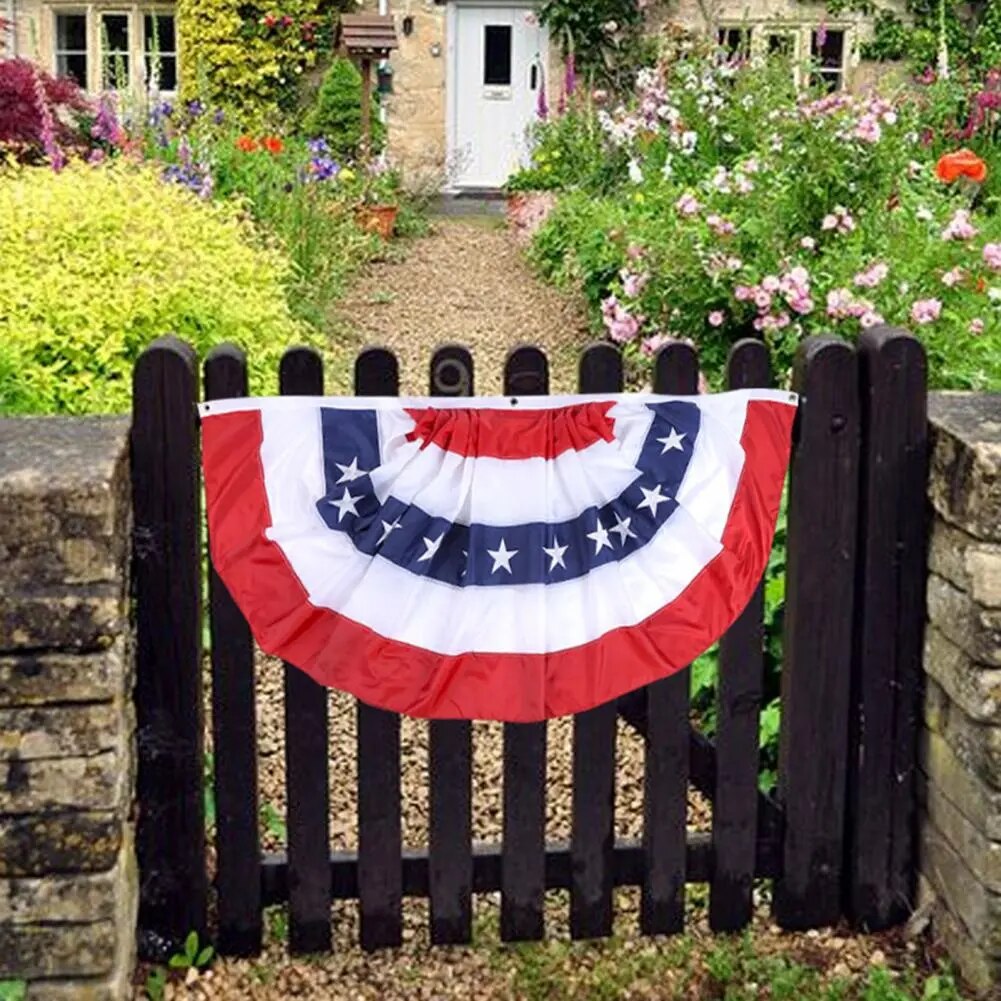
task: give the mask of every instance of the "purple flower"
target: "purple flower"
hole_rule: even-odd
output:
[[[567,97],[572,96],[576,89],[577,80],[576,75],[575,57],[573,52],[569,52],[566,62],[564,89]]]
[[[213,122],[218,126],[223,124],[225,120],[225,112],[221,109],[216,109],[213,114]]]
[[[100,100],[97,115],[91,129],[91,136],[100,141],[104,141],[115,146],[121,145],[124,141],[124,130],[118,121],[112,100],[105,94]]]
[[[322,181],[329,180],[337,176],[341,169],[340,165],[328,156],[315,156],[310,161],[308,167],[309,179],[315,181]]]
[[[322,137],[318,137],[307,141],[307,147],[312,154],[317,157],[325,155],[329,153],[329,146],[326,140]]]
[[[536,111],[538,118],[543,121],[547,120],[549,116],[549,109],[547,99],[544,78],[539,86]]]
[[[204,112],[204,106],[200,99],[197,98],[188,102],[187,109],[189,115],[194,118],[201,116]]]

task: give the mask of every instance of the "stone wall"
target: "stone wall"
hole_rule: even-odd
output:
[[[968,979],[981,989],[1001,985],[1001,395],[935,394],[931,400],[933,454],[930,487],[933,511],[925,655],[926,693],[921,749],[922,780],[921,899],[932,911],[934,928]]]
[[[26,980],[31,1001],[107,1001],[126,997],[133,961],[137,888],[131,817],[134,780],[132,678],[126,589],[130,501],[127,461],[128,422],[123,419],[26,418],[0,420],[0,703],[0,979]]]

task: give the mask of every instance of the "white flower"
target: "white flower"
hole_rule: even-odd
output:
[[[635,158],[629,161],[628,171],[630,181],[635,184],[641,184],[643,181],[643,174],[639,164]]]

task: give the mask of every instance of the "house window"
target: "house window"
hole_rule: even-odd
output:
[[[795,55],[795,36],[790,32],[770,32],[766,39],[766,54],[770,57],[793,59]]]
[[[751,42],[751,29],[747,27],[720,27],[717,34],[718,44],[726,53],[730,57],[745,57],[749,55]]]
[[[486,25],[485,30],[484,63],[484,84],[490,86],[510,86],[512,74],[512,29],[510,25]]]
[[[144,51],[145,59],[144,68],[147,85],[156,84],[156,89],[160,92],[176,92],[178,78],[176,20],[174,14],[155,12],[144,14]]]
[[[81,87],[86,88],[88,84],[87,21],[86,12],[59,12],[55,18],[55,69],[57,76],[71,76]]]
[[[102,53],[102,86],[107,89],[124,89],[129,86],[130,76],[130,18],[128,13],[110,12],[102,12],[100,16],[101,47]]]
[[[844,81],[845,30],[815,29],[811,31],[811,57],[817,68],[812,79],[813,83],[821,83],[826,90],[833,92],[841,89]]]

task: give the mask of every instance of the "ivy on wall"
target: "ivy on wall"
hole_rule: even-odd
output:
[[[248,123],[295,112],[304,77],[331,50],[340,7],[347,7],[347,2],[331,4],[328,0],[282,0],[280,7],[271,0],[178,0],[178,16],[181,41],[182,96],[188,101],[196,98],[209,105],[233,110]]]

